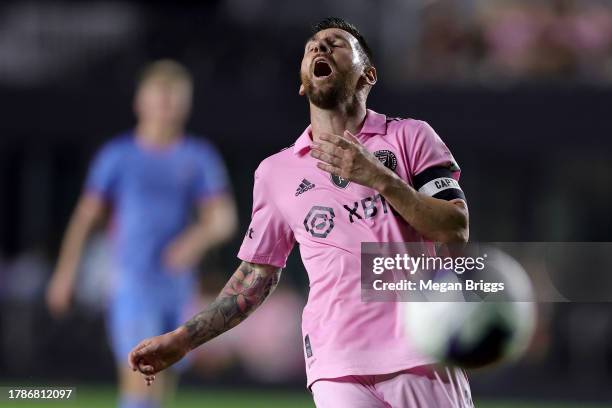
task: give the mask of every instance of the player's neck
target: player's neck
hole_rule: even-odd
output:
[[[346,129],[353,134],[358,134],[362,128],[366,115],[366,109],[365,104],[358,104],[351,109],[341,107],[337,109],[329,110],[319,108],[311,104],[310,109],[311,122],[313,139],[316,141],[321,133],[330,133],[338,135],[342,135]]]
[[[164,147],[174,143],[183,135],[183,128],[179,126],[160,126],[156,124],[143,123],[139,123],[136,127],[136,136],[143,144],[154,147]]]

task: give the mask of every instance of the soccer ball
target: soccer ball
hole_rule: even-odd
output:
[[[418,352],[441,363],[450,364],[465,368],[478,368],[497,363],[516,360],[524,353],[534,332],[536,312],[534,303],[526,301],[526,293],[531,298],[532,288],[528,277],[521,265],[508,255],[498,250],[489,251],[491,264],[486,273],[499,274],[498,279],[507,283],[503,301],[467,302],[463,301],[427,302],[408,302],[404,304],[404,326],[410,340]]]

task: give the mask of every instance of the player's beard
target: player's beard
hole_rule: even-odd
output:
[[[319,87],[314,84],[307,75],[301,75],[302,83],[304,87],[305,93],[311,103],[321,109],[330,110],[337,108],[351,98],[350,84],[349,77],[336,71],[335,78],[331,79],[331,85],[326,84],[322,87]]]

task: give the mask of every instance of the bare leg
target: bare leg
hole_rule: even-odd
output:
[[[156,383],[150,387],[146,385],[141,374],[133,371],[126,365],[118,369],[120,401],[119,408],[158,408],[162,406],[163,399],[165,394],[164,389],[166,373],[159,373],[156,377]]]

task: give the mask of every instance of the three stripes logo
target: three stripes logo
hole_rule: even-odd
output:
[[[296,191],[295,195],[296,197],[315,187],[315,184],[312,183],[306,179],[303,179]]]

